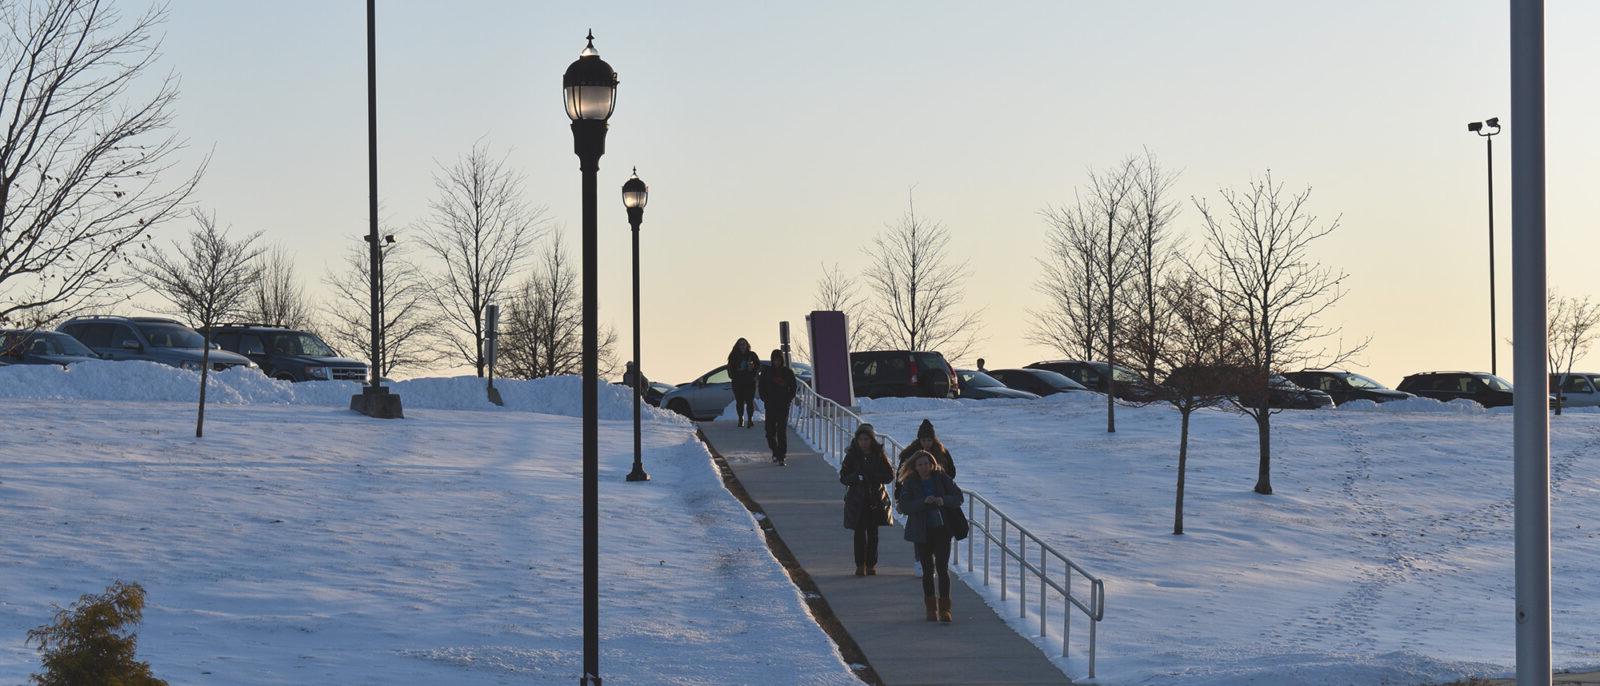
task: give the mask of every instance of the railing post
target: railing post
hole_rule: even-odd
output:
[[[1001,548],[1001,568],[1000,572],[1001,582],[1001,596],[1002,602],[1007,598],[1007,589],[1008,575],[1007,573],[1009,549],[1007,535],[1007,519],[1002,516],[1001,532],[999,544]]]
[[[1026,619],[1027,599],[1027,591],[1026,574],[1027,570],[1026,551],[1026,541],[1028,534],[1019,527],[1019,550],[1018,554],[1019,568],[1019,606],[1020,612],[1019,617]]]
[[[1040,550],[1040,591],[1039,595],[1040,633],[1041,638],[1047,636],[1047,595],[1045,579],[1047,578],[1047,559],[1043,545],[1041,543]]]
[[[1090,636],[1089,661],[1088,674],[1090,679],[1095,678],[1095,667],[1097,647],[1097,629],[1098,621],[1091,620],[1089,632]]]
[[[990,520],[991,509],[986,501],[985,503],[984,534],[985,535],[984,576],[984,583],[987,587],[990,583],[990,551],[993,535]]]
[[[975,498],[968,498],[967,502],[969,510],[968,514],[969,526],[969,534],[967,542],[968,548],[968,552],[966,557],[967,565],[967,572],[973,571],[973,549],[974,541],[970,531],[970,523],[974,521],[975,505]],[[984,531],[986,537],[988,532]]]
[[[1069,646],[1071,626],[1071,611],[1064,612],[1063,625],[1062,656],[1066,658],[1069,654]],[[1066,602],[1070,611],[1072,580],[1072,575],[1070,567],[1066,575],[1065,587],[1066,591]],[[1094,621],[1091,616],[1090,621]]]

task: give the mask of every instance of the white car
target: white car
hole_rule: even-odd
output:
[[[722,365],[690,382],[682,384],[664,394],[661,398],[659,406],[698,421],[712,420],[721,415],[734,400],[730,376],[726,370],[726,365]],[[812,370],[809,364],[794,362],[792,366],[798,379],[808,384],[811,380]],[[761,360],[762,369],[769,365],[768,360]]]
[[[1550,391],[1553,395],[1559,390],[1559,397],[1564,407],[1589,407],[1600,406],[1600,374],[1586,373],[1573,373],[1569,374],[1550,374]]]

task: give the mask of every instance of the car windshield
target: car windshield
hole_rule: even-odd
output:
[[[1373,389],[1386,390],[1385,386],[1378,382],[1362,375],[1353,373],[1346,373],[1342,377],[1351,387],[1361,389]]]
[[[154,323],[140,323],[138,328],[152,347],[161,348],[191,348],[198,349],[204,347],[204,337],[193,330],[179,324]]]
[[[1085,387],[1070,378],[1058,373],[1046,370],[1028,370],[1030,374],[1043,381],[1050,386],[1057,389],[1083,390]]]
[[[93,357],[94,353],[75,339],[68,335],[57,333],[45,334],[53,343],[59,354],[89,357]]]
[[[303,332],[276,335],[270,339],[273,353],[283,355],[300,355],[324,357],[332,357],[336,354],[328,345],[315,335]]]
[[[1006,388],[1006,386],[987,374],[975,371],[959,371],[958,376],[961,384],[965,387],[998,388]]]
[[[1507,392],[1511,392],[1513,388],[1509,382],[1495,375],[1483,375],[1479,377],[1492,388],[1496,390]]]

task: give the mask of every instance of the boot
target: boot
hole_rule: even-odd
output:
[[[866,576],[866,571],[863,565],[857,564],[855,570],[855,576]]]
[[[948,623],[953,621],[951,606],[951,599],[947,597],[938,598],[938,607],[939,621]]]
[[[866,568],[866,575],[871,576],[876,574],[875,565],[868,565]]]
[[[938,621],[938,608],[937,599],[932,596],[925,596],[926,621]]]

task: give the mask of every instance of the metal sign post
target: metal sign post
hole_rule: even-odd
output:
[[[499,311],[498,305],[492,304],[486,306],[485,316],[486,322],[486,339],[485,350],[488,372],[487,392],[489,401],[499,406],[503,406],[503,400],[494,383],[497,355],[497,327]]]

